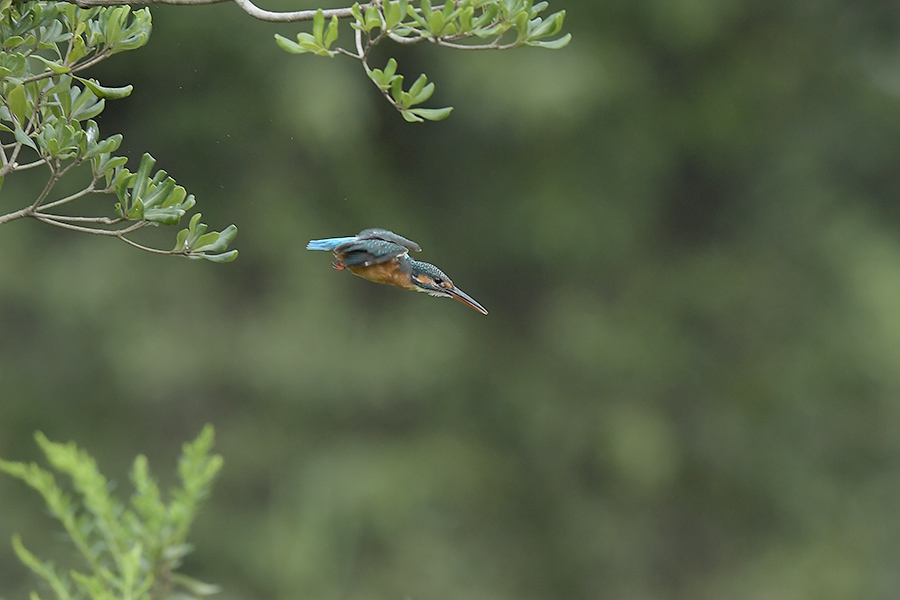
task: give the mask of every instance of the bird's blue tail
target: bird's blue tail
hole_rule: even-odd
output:
[[[357,239],[355,235],[351,237],[345,237],[331,238],[316,240],[311,240],[306,247],[307,250],[315,250],[330,251],[340,245]]]

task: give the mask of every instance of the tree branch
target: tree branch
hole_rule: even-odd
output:
[[[314,18],[318,10],[306,10],[287,12],[274,12],[259,8],[249,0],[232,0],[251,16],[260,20],[272,22],[290,22],[309,21]],[[350,8],[340,8],[338,9],[329,9],[321,10],[326,20],[333,17],[344,18],[349,18],[353,16]],[[363,4],[359,6],[363,11],[368,4]]]
[[[6,223],[20,218],[24,218],[32,215],[33,211],[32,211],[31,207],[26,207],[21,209],[4,215],[0,215],[0,226]]]
[[[82,8],[88,8],[102,6],[162,4],[188,6],[198,6],[232,1],[248,14],[257,19],[270,22],[290,22],[311,21],[318,10],[305,10],[286,12],[276,12],[262,9],[249,0],[67,0]],[[351,8],[328,9],[322,10],[326,19],[335,16],[342,19],[352,17]],[[365,10],[367,4],[361,4],[361,8]]]
[[[125,235],[152,224],[150,221],[139,221],[132,225],[121,229],[116,229],[112,230],[81,226],[57,220],[51,216],[33,212],[29,215],[42,222],[66,229],[86,233],[97,235],[112,236],[121,238]]]
[[[82,197],[95,191],[97,180],[95,177],[89,185],[80,191],[58,200],[43,205],[37,210],[45,210],[62,205]]]
[[[228,0],[133,0],[129,1],[123,0],[68,0],[82,8],[88,8],[100,6],[112,6],[128,4],[133,5],[163,4],[174,5],[202,5],[220,3],[230,1]]]
[[[95,217],[72,216],[49,213],[40,210],[35,213],[56,221],[79,223],[93,223],[105,225],[114,225],[123,222],[125,218]]]

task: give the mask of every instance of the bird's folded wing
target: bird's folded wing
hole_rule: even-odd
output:
[[[360,232],[357,237],[359,239],[373,239],[382,240],[393,243],[413,251],[421,252],[421,247],[416,243],[404,237],[385,229],[377,228],[370,228]]]
[[[361,239],[355,238],[354,240],[337,246],[333,250],[338,259],[347,267],[360,266],[365,266],[387,262],[408,253],[408,248],[388,241],[377,239]]]

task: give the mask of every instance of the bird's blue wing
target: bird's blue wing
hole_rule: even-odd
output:
[[[382,239],[363,239],[353,238],[348,242],[336,246],[333,250],[339,261],[347,267],[358,266],[365,266],[387,262],[401,256],[408,254],[408,248]]]
[[[309,250],[314,250],[331,251],[342,244],[345,244],[353,241],[357,239],[355,235],[350,237],[341,237],[312,240],[307,244],[306,249]]]
[[[372,228],[361,231],[357,236],[358,239],[378,239],[391,242],[417,252],[421,252],[421,247],[416,243],[404,237],[385,229],[377,228]]]

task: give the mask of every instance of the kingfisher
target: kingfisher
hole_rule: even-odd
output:
[[[409,255],[410,251],[421,252],[420,245],[387,229],[371,228],[362,231],[355,236],[311,240],[306,246],[307,250],[331,251],[334,255],[333,267],[337,270],[347,270],[356,275],[373,282],[393,285],[405,289],[428,293],[433,296],[454,298],[487,316],[488,311],[474,299],[453,284],[449,277],[432,264],[412,259]]]

